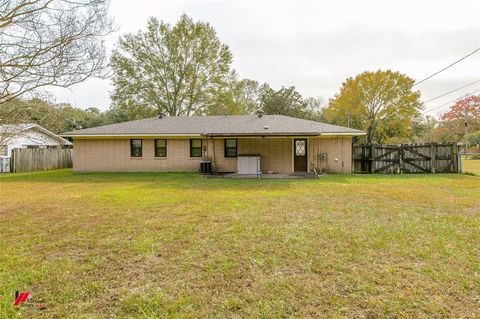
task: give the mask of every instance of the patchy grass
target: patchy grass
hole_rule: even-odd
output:
[[[236,180],[204,179],[195,174],[180,173],[118,174],[74,174],[68,170],[48,172],[2,175],[0,179],[0,318],[244,318],[318,317],[333,318],[480,318],[480,177],[465,175],[406,175],[402,176],[332,175],[316,180]],[[14,290],[30,291],[35,301],[44,303],[46,308],[41,311],[34,306],[12,307]]]
[[[480,176],[480,160],[467,160],[463,159],[462,162],[462,166],[463,172],[473,174]]]

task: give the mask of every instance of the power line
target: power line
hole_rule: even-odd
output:
[[[442,72],[463,60],[479,51],[480,51],[480,48],[477,48],[472,52],[466,55],[460,59],[452,63],[446,67],[440,70],[425,78],[420,81],[415,82],[414,85],[415,86],[429,79]]]
[[[423,102],[423,103],[427,103],[429,102],[437,99],[444,96],[457,91],[474,84],[480,82],[480,80],[478,80],[473,82],[472,82],[456,89],[452,90],[435,97]]]
[[[480,92],[480,89],[477,90],[472,92],[471,93],[461,97],[455,99],[451,101],[445,103],[441,105],[436,106],[426,110],[423,112],[429,112],[436,109],[440,108],[446,105],[450,104],[454,102],[456,102],[464,98],[471,96],[477,92]]]

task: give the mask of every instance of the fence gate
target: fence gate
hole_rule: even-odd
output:
[[[402,164],[403,173],[434,173],[432,161],[434,158],[435,151],[432,152],[431,148],[433,144],[428,145],[401,145],[402,153]]]
[[[383,145],[354,145],[352,154],[353,156],[354,172],[359,173],[456,173],[461,172],[461,161],[459,147],[456,143],[419,143],[415,144]]]

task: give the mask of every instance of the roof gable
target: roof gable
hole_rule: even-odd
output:
[[[45,135],[55,140],[62,145],[72,145],[72,143],[62,137],[58,135],[35,123],[28,123],[24,124],[16,124],[0,125],[0,134],[4,134],[11,135],[10,139],[17,137],[23,137],[27,136],[29,131],[35,131]]]

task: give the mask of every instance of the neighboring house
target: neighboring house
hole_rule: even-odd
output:
[[[12,151],[15,149],[24,148],[48,148],[67,147],[72,145],[72,143],[56,134],[36,124],[20,124],[16,125],[0,125],[0,172],[10,172],[10,159],[12,155]]]
[[[33,148],[31,147],[39,148],[56,147],[71,146],[72,143],[58,135],[44,128],[37,124],[20,124],[18,125],[0,125],[0,156],[10,157],[13,149],[18,148]]]
[[[247,155],[254,158],[258,156],[261,172],[266,173],[278,173],[311,172],[313,169],[349,173],[352,168],[352,137],[366,134],[355,129],[279,115],[229,115],[221,116],[157,117],[73,131],[61,135],[73,138],[73,170],[79,172],[106,171],[198,171],[202,161],[207,160],[211,161],[215,172],[240,172],[242,163],[249,165],[243,158]]]

